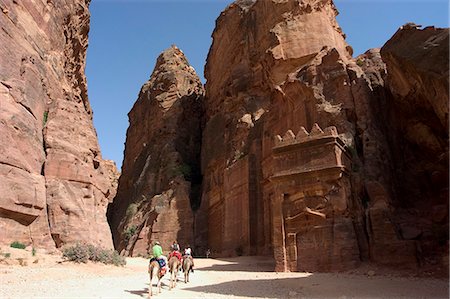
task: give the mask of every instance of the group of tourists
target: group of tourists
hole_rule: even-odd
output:
[[[184,248],[183,253],[181,253],[179,244],[175,240],[173,243],[170,248],[170,252],[167,258],[164,254],[163,256],[163,251],[159,241],[155,241],[154,245],[152,248],[153,259],[154,257],[160,263],[161,269],[162,272],[165,273],[167,268],[168,262],[168,258],[170,259],[173,256],[177,257],[180,261],[182,264],[183,260],[183,259],[190,258],[192,262],[192,266],[191,271],[194,272],[193,268],[193,264],[192,249],[191,249],[189,244]]]

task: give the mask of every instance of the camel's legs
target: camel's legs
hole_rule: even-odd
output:
[[[152,273],[150,273],[150,279],[149,288],[148,297],[151,298],[152,294]]]

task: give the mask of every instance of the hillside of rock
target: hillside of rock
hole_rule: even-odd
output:
[[[353,270],[362,263],[405,270],[431,269],[448,275],[449,189],[449,30],[406,23],[379,49],[371,49],[355,58],[336,19],[338,12],[332,0],[238,0],[228,6],[217,19],[205,68],[206,85],[202,83],[182,51],[174,45],[162,52],[149,79],[143,86],[130,112],[121,177],[113,163],[102,159],[92,119],[84,73],[89,25],[89,0],[43,1],[4,0],[0,4],[1,15],[0,24],[0,185],[3,196],[0,202],[0,242],[6,245],[14,241],[49,250],[80,241],[113,248],[127,256],[146,256],[155,241],[160,241],[166,253],[174,240],[183,245],[190,244],[197,255],[204,255],[208,248],[214,257],[257,255],[275,259],[275,270],[323,272]]]
[[[204,89],[195,71],[179,48],[172,46],[159,56],[151,77],[142,87],[138,98],[128,115],[130,124],[127,133],[124,160],[117,195],[108,209],[108,219],[112,229],[115,248],[126,255],[145,255],[150,252],[154,241],[160,241],[164,250],[168,250],[171,243],[175,240],[184,245],[194,242],[194,212],[199,204],[200,171],[199,167],[201,139],[201,123]]]
[[[116,192],[112,182],[117,179],[117,171],[113,162],[102,159],[92,119],[92,112],[87,96],[87,87],[84,73],[89,26],[89,0],[45,1],[19,1],[7,0],[0,3],[0,103],[0,182],[2,197],[0,204],[0,242],[7,244],[16,241],[39,248],[53,249],[63,245],[81,241],[112,248],[112,238],[106,218],[106,206]]]
[[[414,268],[424,259],[427,246],[436,249],[438,234],[427,230],[433,227],[443,235],[449,229],[444,224],[449,215],[441,196],[449,192],[444,173],[447,168],[445,153],[449,135],[442,130],[448,121],[448,91],[443,70],[438,70],[436,80],[430,78],[423,66],[448,62],[444,55],[432,56],[430,62],[422,63],[423,58],[435,52],[444,54],[448,31],[425,34],[419,38],[396,36],[382,49],[383,57],[376,48],[355,59],[336,20],[337,11],[332,1],[272,1],[235,1],[218,17],[206,66],[205,128],[203,132],[202,159],[203,188],[201,210],[208,215],[204,224],[208,229],[208,245],[214,253],[222,256],[256,254],[274,255],[277,263],[276,268],[282,271],[332,271],[352,268],[364,261],[399,267]],[[424,230],[415,227],[423,220],[413,208],[407,224],[400,215],[409,208],[401,189],[421,179],[423,168],[440,181],[438,191],[434,191],[431,181],[423,182],[431,197],[437,201],[428,210],[439,214],[439,220]],[[414,139],[411,144],[434,147],[441,156],[436,163],[425,162],[407,179],[409,183],[399,184],[398,180],[406,175],[397,171],[418,166],[398,159],[404,139]],[[431,102],[427,109],[401,109],[390,101],[394,95],[401,102],[408,93],[426,105],[425,97]],[[415,121],[410,129],[397,122],[420,110],[429,112],[422,124]],[[423,52],[411,57],[405,54],[416,43]],[[396,65],[383,62],[384,56],[396,54]],[[429,235],[430,243],[417,240],[422,233]],[[425,154],[421,149],[410,147],[415,153],[410,158]],[[416,82],[429,82],[418,92]],[[417,202],[426,205],[430,201],[422,196]],[[436,139],[429,133],[438,127]],[[440,256],[438,262],[440,266],[447,264]],[[407,64],[410,72],[400,73]],[[431,108],[437,116],[431,116]]]
[[[402,238],[413,240],[417,243],[419,264],[448,265],[449,157],[449,124],[448,120],[449,104],[449,29],[427,27],[422,29],[414,24],[406,24],[400,28],[381,50],[382,59],[386,63],[387,75],[385,81],[388,94],[384,112],[386,123],[390,126],[386,134],[389,141],[392,163],[391,177],[395,196],[392,205],[395,209],[395,220]]]

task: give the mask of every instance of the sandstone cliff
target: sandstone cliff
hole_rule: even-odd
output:
[[[7,0],[1,2],[0,33],[0,136],[0,187],[2,195],[0,203],[0,242],[10,244],[13,240],[37,247],[50,249],[78,241],[82,241],[112,248],[112,238],[106,219],[106,207],[116,192],[111,180],[117,179],[117,170],[112,162],[102,160],[92,118],[92,112],[87,96],[86,80],[84,74],[89,22],[89,0],[45,1],[17,1]]]
[[[200,171],[199,167],[201,139],[201,124],[202,106],[204,90],[200,80],[180,49],[173,45],[159,56],[150,79],[142,87],[138,99],[129,113],[130,125],[127,132],[124,161],[116,198],[108,209],[108,217],[113,233],[115,248],[127,255],[145,255],[150,252],[154,241],[159,240],[164,250],[168,250],[172,241],[177,240],[183,246],[189,243],[193,244],[194,236],[194,212],[199,204]]]
[[[449,102],[449,29],[442,29],[431,27],[420,29],[414,24],[407,24],[401,27],[381,49],[381,55],[386,65],[387,71],[386,84],[388,88],[388,95],[383,115],[390,129],[386,132],[389,142],[392,158],[392,182],[395,193],[395,200],[391,203],[395,209],[395,220],[402,238],[416,240],[419,263],[423,265],[432,264],[434,268],[444,265],[448,270],[448,256],[449,162],[449,124],[448,120]]]
[[[295,270],[297,265],[291,267],[283,262],[287,260],[286,251],[289,246],[294,250],[296,240],[290,240],[291,244],[286,244],[288,237],[281,232],[287,229],[282,223],[287,216],[277,215],[282,201],[281,194],[288,194],[296,202],[304,202],[313,197],[313,209],[335,189],[348,191],[349,179],[339,180],[339,173],[327,179],[334,181],[335,185],[311,187],[319,190],[310,196],[302,187],[305,183],[299,182],[297,190],[278,190],[282,184],[273,181],[275,159],[284,159],[273,154],[275,136],[291,130],[296,133],[305,126],[308,135],[315,122],[321,127],[336,126],[343,140],[352,147],[355,127],[346,117],[355,110],[346,64],[351,59],[351,49],[345,42],[344,37],[335,19],[337,11],[331,1],[258,1],[248,2],[238,1],[228,7],[218,20],[206,66],[206,125],[203,136],[202,167],[204,176],[203,201],[208,207],[209,225],[208,240],[212,250],[222,255],[245,254],[265,254],[274,253],[280,270],[286,269]],[[358,204],[353,204],[350,196],[342,196],[340,205],[332,201],[321,207],[327,209],[323,232],[312,232],[307,238],[315,238],[314,234],[322,236],[320,241],[327,252],[326,256],[339,255],[338,251],[348,250],[347,262],[353,266],[359,251],[351,216],[358,217]],[[301,258],[302,269],[326,270],[330,267],[342,267],[343,262],[320,261],[321,267],[313,264],[315,248],[309,248],[305,256]],[[331,253],[328,248],[338,241],[340,250]],[[330,237],[337,228],[343,234],[335,238]],[[298,223],[296,229],[308,226],[306,221]],[[356,205],[356,211],[351,214],[349,206]],[[297,257],[292,256],[289,263],[293,264]],[[293,231],[288,234],[293,236],[298,234]],[[299,162],[292,161],[293,167]]]
[[[448,181],[442,176],[446,168],[445,145],[449,135],[442,131],[448,121],[448,92],[445,88],[444,72],[439,71],[436,80],[429,78],[430,70],[412,66],[414,58],[398,52],[417,42],[421,48],[449,53],[435,45],[445,43],[445,33],[423,36],[421,42],[412,38],[403,45],[391,46],[399,37],[387,44],[383,51],[397,58],[386,68],[379,51],[375,49],[356,59],[351,59],[352,51],[335,19],[337,12],[332,1],[298,0],[245,1],[241,0],[230,5],[218,18],[206,67],[205,128],[203,132],[202,159],[203,189],[201,210],[208,216],[203,225],[207,227],[208,244],[216,255],[274,254],[278,270],[299,270],[322,271],[347,269],[368,260],[381,264],[415,267],[417,258],[421,259],[423,250],[413,234],[422,233],[397,217],[406,194],[400,195],[402,189],[420,179],[424,168],[441,180],[438,192],[428,194],[437,201],[434,211],[442,212],[441,223],[448,219],[448,210],[444,209],[441,194],[448,192]],[[440,154],[438,162],[431,164],[425,161],[405,185],[397,182],[404,174],[396,172],[396,165],[405,171],[416,165],[398,158],[404,138],[412,140],[410,149],[416,151],[410,158],[424,153],[412,146],[418,142]],[[424,122],[413,120],[411,126],[398,125],[399,131],[394,135],[396,121],[407,118],[418,110],[406,107],[407,116],[401,111],[387,111],[392,95],[402,101],[408,93],[413,95],[412,103],[420,100],[426,106],[434,91],[438,95],[424,112],[433,110],[436,115]],[[404,79],[403,66],[408,66],[413,82]],[[417,82],[428,82],[421,91],[416,91]],[[413,223],[421,222],[420,217],[411,217]],[[396,95],[396,84],[401,87],[400,96]],[[385,87],[386,73],[390,91]],[[426,205],[426,198],[416,201]],[[443,56],[437,61],[446,61]],[[439,226],[445,232],[448,228]]]
[[[336,19],[337,10],[331,0],[239,0],[230,5],[218,18],[206,67],[206,95],[200,80],[180,49],[174,46],[162,53],[148,82],[143,85],[137,101],[130,112],[122,175],[117,183],[118,174],[113,162],[102,160],[92,120],[84,71],[89,23],[88,0],[33,2],[7,1],[1,3],[0,62],[0,185],[3,197],[0,203],[0,242],[18,241],[37,247],[50,249],[79,241],[114,247],[126,255],[146,255],[157,239],[167,251],[170,242],[177,239],[182,246],[190,242],[198,255],[209,246],[215,256],[246,255],[274,255],[277,271],[332,271],[352,268],[364,261],[399,267],[431,266],[448,270],[448,104],[449,100],[448,29],[426,28],[422,30],[412,23],[402,27],[381,49],[373,49],[354,59]],[[105,214],[108,203],[108,221],[112,230],[112,240]]]

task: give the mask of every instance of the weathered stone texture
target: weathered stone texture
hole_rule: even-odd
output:
[[[286,248],[276,239],[282,234],[280,219],[276,218],[273,203],[278,201],[277,184],[273,182],[273,136],[291,129],[296,132],[303,126],[310,130],[315,122],[323,126],[336,125],[347,143],[351,144],[354,127],[346,118],[347,110],[353,109],[353,100],[350,89],[350,82],[345,65],[350,59],[351,52],[335,19],[336,10],[330,1],[253,1],[251,5],[238,2],[229,6],[218,19],[206,65],[206,124],[203,136],[202,166],[204,181],[202,202],[212,207],[209,214],[209,238],[211,249],[219,254],[229,255],[238,248],[245,253],[265,254]],[[242,219],[229,219],[224,212],[232,198],[226,188],[226,180],[238,180],[247,185],[239,190],[240,206],[249,207],[242,210],[243,215],[233,215]],[[235,233],[227,223],[235,223],[248,222],[249,229],[244,230],[244,236]],[[244,168],[237,174],[228,174],[233,167]],[[232,242],[223,238],[228,235],[233,236]],[[280,261],[287,260],[284,254]]]
[[[332,1],[237,1],[229,6],[218,19],[206,65],[205,128],[203,132],[202,156],[203,192],[201,209],[208,212],[208,244],[215,255],[252,254],[274,254],[279,270],[298,270],[323,271],[349,269],[365,260],[393,266],[416,267],[416,261],[424,258],[425,249],[438,239],[437,232],[423,231],[415,225],[424,221],[423,217],[406,217],[405,211],[430,215],[441,209],[447,212],[438,217],[443,223],[448,220],[448,202],[442,199],[448,192],[448,133],[441,129],[448,127],[448,57],[441,53],[448,53],[448,32],[428,28],[417,38],[398,33],[380,50],[374,49],[354,59],[335,18],[337,12]],[[409,209],[405,194],[417,194],[416,208]],[[306,142],[314,136],[331,135],[339,146],[324,142],[328,137]],[[427,200],[419,199],[418,187],[427,192]],[[414,163],[425,152],[432,154],[423,162]],[[227,213],[230,205],[239,206],[240,212]],[[432,191],[433,180],[437,181],[439,191]],[[427,241],[416,241],[422,231]],[[420,48],[416,54],[407,54],[416,46]],[[433,202],[430,207],[417,210],[427,202]],[[448,233],[448,226],[439,226],[442,231]],[[438,70],[430,70],[430,65],[439,65]],[[404,192],[405,186],[417,191]],[[407,119],[414,114],[419,115],[412,121]],[[406,170],[412,170],[413,176],[408,177]],[[428,56],[432,57],[430,62],[422,62]],[[437,162],[431,162],[432,157],[439,157]],[[335,168],[342,161],[343,168]],[[282,148],[276,144],[282,140]],[[274,136],[282,134],[277,141]]]
[[[248,249],[250,244],[249,219],[250,212],[249,205],[249,201],[243,200],[241,199],[242,194],[250,194],[249,169],[249,164],[248,157],[244,157],[225,170],[224,177],[224,197],[224,213],[223,217],[224,221],[223,234],[224,254],[239,255],[243,254],[247,255],[251,253]],[[212,220],[216,221],[218,220],[213,218]]]
[[[78,241],[83,241],[112,248],[112,239],[105,215],[108,201],[115,191],[108,176],[115,171],[101,159],[96,133],[92,121],[92,112],[88,101],[86,81],[84,73],[89,23],[88,1],[6,1],[1,2],[0,35],[0,121],[0,162],[1,168],[0,183],[2,195],[0,206],[1,242],[18,241],[38,247],[50,249]]]
[[[381,55],[386,64],[387,74],[385,81],[389,91],[384,115],[389,127],[388,136],[393,167],[392,178],[396,199],[391,203],[396,209],[395,217],[399,232],[402,238],[415,241],[418,247],[418,262],[423,265],[429,264],[443,266],[448,270],[448,252],[449,156],[448,140],[449,84],[449,30],[431,27],[420,29],[415,24],[406,24],[400,28],[388,42],[381,48]]]
[[[272,215],[281,226],[281,234],[275,234],[273,243],[276,252],[281,257],[276,259],[277,264],[276,268],[280,270],[302,271],[313,271],[318,269],[325,271],[340,269],[343,265],[347,266],[356,266],[359,262],[359,253],[358,242],[352,221],[346,214],[352,208],[349,172],[351,168],[351,160],[346,152],[345,145],[339,137],[335,127],[328,127],[323,131],[316,123],[309,134],[303,127],[296,136],[291,131],[287,131],[283,137],[277,136],[273,150],[273,173],[272,180],[275,187],[275,197],[272,201],[273,210]],[[274,231],[280,228],[274,226]],[[285,248],[285,251],[279,250]]]
[[[204,90],[200,80],[180,49],[173,46],[160,55],[150,79],[143,86],[137,100],[129,114],[130,125],[127,132],[124,161],[117,195],[108,210],[108,217],[113,233],[115,247],[127,255],[145,255],[150,251],[154,241],[160,241],[164,250],[168,250],[172,241],[177,240],[183,246],[194,241],[194,210],[198,207],[200,198],[197,190],[200,186],[199,173],[199,160],[201,141],[201,124],[202,106]]]

